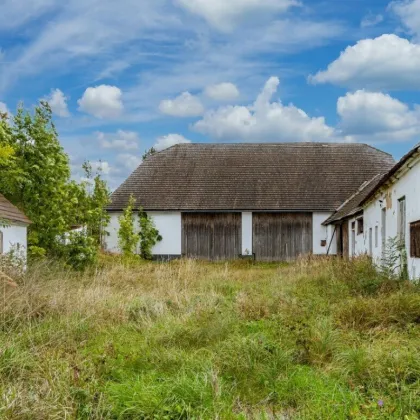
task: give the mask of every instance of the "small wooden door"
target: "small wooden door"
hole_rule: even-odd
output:
[[[194,258],[212,260],[229,260],[238,258],[241,253],[241,213],[182,213],[182,254],[189,258]]]
[[[290,261],[295,259],[301,255],[307,255],[313,252],[312,229],[312,213],[253,213],[253,249],[257,261]]]

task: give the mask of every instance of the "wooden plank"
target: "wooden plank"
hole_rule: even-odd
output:
[[[345,258],[349,258],[349,252],[350,248],[349,247],[349,222],[346,220],[345,220],[342,225],[342,237],[343,247],[342,245],[343,253],[343,257]]]
[[[238,258],[241,252],[241,213],[182,213],[182,254],[190,258],[194,258],[212,260],[229,260]]]
[[[310,254],[313,250],[312,240],[313,236],[312,227],[312,213],[253,213],[253,248],[257,261],[291,261],[302,255]]]

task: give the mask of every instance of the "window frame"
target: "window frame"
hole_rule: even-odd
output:
[[[364,218],[362,217],[358,217],[360,218],[356,219],[357,223],[357,227],[356,231],[357,235],[363,235],[364,233]]]
[[[406,234],[407,215],[406,208],[406,196],[404,196],[398,199],[398,207],[397,224],[398,222],[397,229],[397,236],[400,242],[404,242],[405,243],[407,235]]]
[[[413,222],[410,223],[410,254],[411,258],[420,258],[420,220]]]

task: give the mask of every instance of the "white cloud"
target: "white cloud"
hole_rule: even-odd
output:
[[[106,161],[91,161],[90,164],[94,173],[96,172],[100,172],[104,175],[110,175],[112,172],[113,171],[111,165]]]
[[[412,109],[407,105],[387,94],[376,92],[370,92],[363,90],[359,90],[353,93],[347,93],[346,96],[339,98],[337,104],[337,112],[341,118],[340,127],[344,136],[351,136],[353,140],[364,141],[404,141],[409,140],[420,133],[420,108],[416,106]]]
[[[115,133],[111,133],[97,132],[96,135],[98,140],[101,147],[105,149],[112,149],[128,151],[131,150],[138,150],[140,140],[138,134],[135,132],[126,131],[122,130],[119,130]]]
[[[382,22],[383,22],[384,19],[383,15],[379,14],[375,15],[370,13],[364,17],[361,22],[360,25],[362,28],[372,27],[377,25]]]
[[[115,118],[121,115],[123,110],[122,93],[120,89],[114,86],[101,85],[96,87],[90,87],[86,89],[81,99],[78,100],[79,108],[82,111],[101,119],[110,118]]]
[[[178,134],[168,134],[170,135],[163,136],[158,138],[156,144],[153,146],[155,150],[159,152],[177,144],[182,144],[191,143],[191,141],[187,139],[183,136]]]
[[[406,28],[413,34],[419,36],[420,34],[420,0],[405,0],[403,1],[395,1],[390,3],[389,8],[391,10],[399,17]]]
[[[0,113],[6,113],[10,115],[10,112],[7,106],[4,102],[0,102]]]
[[[334,129],[328,126],[323,117],[311,118],[302,110],[291,104],[286,106],[279,102],[271,102],[272,96],[276,93],[279,83],[279,78],[271,77],[253,105],[245,106],[230,106],[222,107],[214,111],[207,112],[202,120],[198,121],[193,127],[199,132],[220,140],[235,141],[309,141],[330,140],[334,134]]]
[[[49,96],[43,99],[48,102],[53,112],[57,115],[61,117],[69,117],[70,113],[68,109],[67,101],[68,99],[60,89],[52,90]]]
[[[374,39],[367,39],[359,41],[356,45],[349,47],[341,53],[340,57],[329,65],[327,70],[318,72],[315,76],[310,76],[309,80],[313,83],[330,83],[353,88],[366,88],[375,90],[386,89],[401,89],[416,90],[420,89],[420,46],[409,41],[392,34],[387,34]]]
[[[209,24],[222,31],[231,31],[240,20],[249,17],[255,19],[260,15],[267,15],[272,17],[272,13],[279,13],[287,11],[290,7],[299,5],[299,2],[294,0],[210,0],[176,0],[180,5],[189,11],[204,18]]]
[[[161,101],[159,108],[160,111],[165,114],[177,117],[190,117],[202,115],[204,111],[204,107],[201,102],[200,99],[192,95],[188,92],[184,92],[173,100],[169,99]]]
[[[205,89],[205,93],[209,98],[220,101],[233,101],[239,97],[240,93],[237,87],[232,83],[222,83],[209,86]]]
[[[119,154],[116,158],[116,163],[121,166],[130,171],[134,170],[140,165],[142,161],[142,157],[140,156],[135,155],[126,153],[122,154]]]

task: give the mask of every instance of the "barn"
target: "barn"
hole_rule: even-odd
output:
[[[212,260],[225,260],[251,256],[260,261],[289,261],[306,254],[326,254],[331,246],[333,226],[323,224],[342,204],[350,195],[355,193],[363,183],[388,170],[394,165],[393,158],[388,154],[368,145],[345,143],[268,143],[262,144],[237,143],[233,144],[180,144],[153,155],[146,159],[112,195],[112,202],[108,209],[111,219],[106,246],[109,252],[119,252],[118,241],[119,218],[131,195],[135,196],[137,206],[141,206],[152,217],[163,239],[153,250],[154,256],[159,259],[177,258],[182,256]]]

